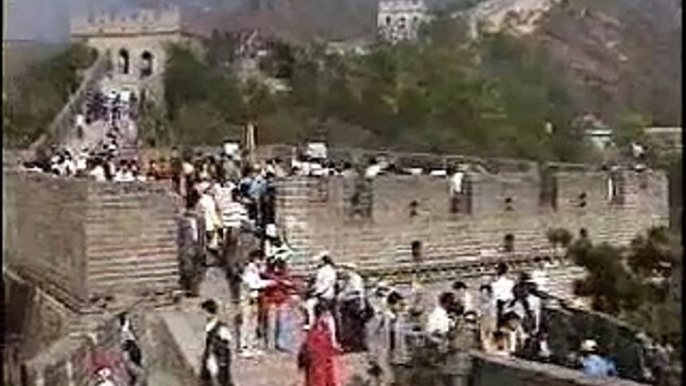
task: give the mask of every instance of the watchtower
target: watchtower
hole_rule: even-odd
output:
[[[423,0],[380,0],[378,7],[377,24],[379,34],[382,39],[393,43],[404,40],[413,40],[417,39],[420,25],[429,20],[428,9]]]
[[[134,91],[146,90],[161,93],[161,77],[167,57],[166,48],[171,43],[195,43],[195,39],[184,29],[180,10],[175,5],[157,9],[141,9],[131,12],[95,12],[73,17],[70,24],[72,41],[84,43],[95,48],[102,54],[108,54],[112,61],[112,75],[104,87],[128,88]]]

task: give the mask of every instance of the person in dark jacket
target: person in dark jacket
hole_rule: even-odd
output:
[[[203,302],[201,305],[207,316],[208,322],[206,326],[206,340],[202,360],[201,380],[203,386],[233,386],[231,374],[231,334],[229,329],[226,324],[220,321],[218,317],[218,306],[216,302],[210,299]]]

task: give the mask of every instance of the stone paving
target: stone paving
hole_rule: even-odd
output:
[[[224,320],[228,321],[232,319],[225,316],[231,315],[229,288],[221,270],[213,267],[207,270],[205,278],[200,289],[200,297],[196,299],[185,299],[178,309],[171,311],[166,311],[162,315],[185,359],[197,374],[200,368],[200,359],[203,349],[205,332],[204,327],[205,320],[199,305],[204,299],[212,298],[220,302],[223,309]],[[263,356],[249,359],[234,356],[233,370],[235,385],[240,386],[291,386],[302,385],[304,381],[302,372],[298,372],[296,358],[294,354],[280,352],[266,352]],[[364,354],[350,354],[339,357],[341,385],[347,385],[355,374],[363,373],[366,368]]]

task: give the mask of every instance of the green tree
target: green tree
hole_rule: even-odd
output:
[[[569,253],[574,262],[587,269],[587,277],[576,282],[576,290],[578,295],[591,298],[594,309],[616,316],[646,331],[654,337],[667,339],[676,347],[680,347],[681,343],[680,322],[681,324],[680,286],[683,254],[679,235],[669,232],[667,228],[651,228],[646,233],[636,236],[628,248],[618,248],[603,244],[597,246],[589,245],[585,248],[571,247]]]
[[[95,51],[83,45],[75,44],[45,60],[31,65],[26,72],[18,78],[16,92],[10,94],[9,98],[3,98],[3,138],[5,146],[14,147],[22,147],[27,146],[36,140],[46,131],[48,126],[67,102],[70,96],[80,85],[83,71],[92,65],[97,56]]]

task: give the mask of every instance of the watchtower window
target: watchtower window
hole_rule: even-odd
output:
[[[148,51],[144,51],[141,56],[142,63],[141,66],[141,78],[144,78],[152,75],[153,73],[153,55]]]
[[[385,20],[386,25],[391,25],[392,21],[392,20],[391,16],[387,16]]]
[[[125,74],[129,74],[130,70],[130,58],[128,50],[124,49],[119,50],[118,64],[118,68],[120,73]]]

